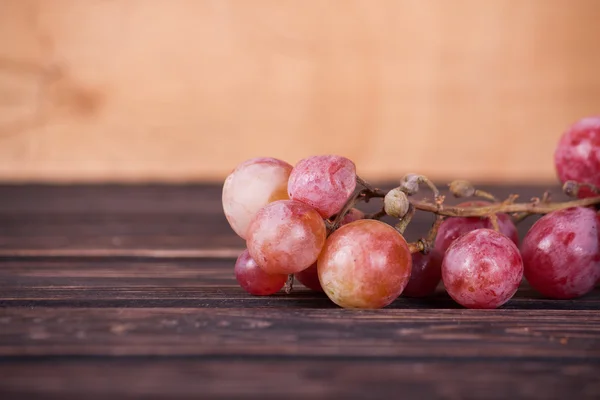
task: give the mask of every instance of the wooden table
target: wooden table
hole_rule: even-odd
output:
[[[500,310],[467,310],[456,305],[443,291],[426,300],[400,298],[385,310],[354,311],[337,308],[324,295],[313,293],[297,285],[293,293],[260,298],[245,294],[233,279],[234,260],[244,243],[233,234],[222,216],[219,186],[119,186],[115,185],[85,186],[0,185],[0,399],[37,395],[59,399],[152,398],[223,398],[240,397],[273,398],[439,398],[444,399],[519,398],[567,399],[600,398],[600,289],[575,301],[547,301],[525,286]],[[525,199],[541,191],[537,188],[495,188],[497,192],[520,191]],[[418,216],[412,236],[420,236],[427,228],[429,216]]]

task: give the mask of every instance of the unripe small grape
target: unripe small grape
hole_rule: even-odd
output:
[[[570,197],[577,197],[579,196],[580,184],[577,182],[570,180],[565,182],[562,188],[562,189],[565,194]]]
[[[449,186],[450,191],[455,197],[459,198],[470,197],[475,194],[475,189],[473,185],[469,182],[464,180],[456,180],[451,182]]]
[[[396,188],[391,190],[385,195],[384,202],[384,210],[387,215],[397,218],[403,218],[407,213],[409,209],[410,203],[406,195],[400,188]]]
[[[408,195],[412,195],[416,194],[419,190],[419,185],[421,176],[417,174],[410,173],[403,176],[400,181],[400,188]]]

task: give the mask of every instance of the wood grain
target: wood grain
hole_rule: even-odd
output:
[[[27,257],[17,256],[9,257],[0,257],[0,282],[3,287],[3,296],[0,300],[0,305],[26,307],[46,306],[61,307],[74,307],[73,301],[77,299],[78,307],[139,307],[143,308],[179,306],[185,308],[205,307],[212,308],[234,308],[241,303],[247,308],[264,307],[286,307],[295,308],[299,306],[335,308],[324,295],[307,291],[299,283],[295,294],[288,296],[281,294],[271,297],[253,297],[241,290],[234,280],[233,272],[234,258],[211,259],[207,258],[114,257],[81,257],[73,256],[63,257],[43,256]],[[600,310],[600,293],[593,293],[575,301],[555,301],[543,298],[525,284],[514,298],[503,308],[510,309],[579,310]],[[401,298],[389,308],[432,308],[453,309],[460,308],[440,289],[437,295],[426,300]]]
[[[600,3],[595,0],[523,0],[517,5],[511,0],[480,1],[346,0],[318,1],[224,0],[220,1],[100,0],[5,0],[0,2],[0,180],[121,181],[222,179],[237,163],[254,156],[271,155],[294,162],[307,155],[333,152],[352,157],[366,178],[396,179],[410,169],[440,179],[459,178],[493,181],[554,181],[552,155],[557,138],[576,118],[597,113],[600,108]]]
[[[180,257],[231,255],[244,247],[244,242],[232,233],[222,212],[221,194],[222,184],[206,185],[89,185],[67,186],[37,185],[0,185],[0,255],[102,255]],[[505,198],[511,193],[519,193],[523,202],[550,190],[556,200],[565,199],[556,185],[498,186],[481,185],[482,189],[491,191],[500,198]],[[431,215],[418,212],[406,235],[409,240],[415,240],[426,234],[432,222]],[[360,206],[367,212],[379,211],[382,202],[375,199],[369,203]],[[535,218],[520,225],[519,229],[522,238]],[[379,186],[390,189],[395,184],[382,182]],[[440,188],[447,194],[444,184],[440,183]],[[457,201],[448,196],[449,203]]]
[[[466,360],[458,368],[455,363],[444,360],[416,360],[408,357],[392,361],[345,358],[336,359],[304,357],[300,359],[278,356],[274,357],[246,357],[199,359],[193,357],[171,358],[124,357],[117,360],[85,357],[50,359],[38,358],[0,363],[0,373],[5,378],[0,384],[5,393],[26,396],[43,394],[44,398],[77,399],[83,398],[102,399],[115,396],[122,399],[205,398],[259,398],[263,399],[298,398],[384,398],[400,394],[406,399],[483,399],[538,398],[562,400],[565,393],[581,398],[593,398],[600,390],[597,378],[598,367],[589,363],[564,360],[549,361]],[[512,380],[515,374],[527,378],[518,383]],[[31,385],[30,375],[39,377],[36,385]]]
[[[337,309],[301,307],[282,309],[285,300],[280,300],[281,306],[269,306],[246,309],[240,307],[220,309],[215,307],[178,309],[144,308],[48,308],[32,309],[12,307],[3,312],[0,352],[1,356],[223,356],[243,357],[247,355],[314,357],[421,358],[448,358],[458,363],[463,358],[533,359],[538,360],[562,358],[600,363],[600,317],[597,311],[501,310],[491,312],[466,310],[412,309],[405,308],[355,312]],[[244,305],[243,298],[237,304]]]
[[[203,251],[239,246],[221,215],[218,186],[122,185],[44,186],[3,185],[0,194],[0,398],[120,399],[147,398],[375,398],[440,399],[566,398],[597,399],[600,395],[600,288],[578,300],[564,301],[544,299],[524,283],[512,300],[498,310],[467,310],[454,303],[441,286],[433,296],[425,299],[400,298],[383,310],[344,310],[334,305],[324,294],[312,292],[297,284],[293,293],[262,297],[249,296],[236,284],[233,273],[234,253],[210,254]],[[431,220],[419,215],[413,234],[426,230]],[[491,191],[503,195],[523,188],[490,186]],[[121,246],[109,246],[107,239],[115,235],[125,237]],[[538,193],[541,187],[530,187],[523,195]],[[65,247],[56,246],[59,237]]]

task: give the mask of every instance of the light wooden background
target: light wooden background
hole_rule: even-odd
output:
[[[333,152],[354,158],[361,174],[370,179],[398,177],[408,171],[422,172],[440,180],[461,177],[484,181],[554,181],[552,157],[556,141],[566,127],[581,116],[600,114],[600,0],[339,0],[335,1],[307,0],[0,0],[0,180],[98,181],[189,180],[220,180],[237,163],[252,156],[271,155],[294,162],[307,155]]]

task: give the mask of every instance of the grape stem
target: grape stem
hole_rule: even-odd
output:
[[[488,217],[494,214],[501,213],[514,214],[517,221],[519,221],[530,215],[537,214],[544,214],[563,209],[574,207],[587,207],[600,204],[600,196],[591,197],[563,202],[558,202],[554,203],[549,201],[550,196],[547,191],[541,199],[535,197],[531,202],[523,203],[514,203],[519,195],[510,195],[507,199],[502,202],[481,206],[469,206],[463,207],[443,205],[443,196],[438,195],[435,203],[425,200],[408,199],[412,206],[417,210],[424,211],[447,217]],[[346,204],[334,222],[335,228],[348,210],[354,206],[357,201],[361,199],[367,201],[372,198],[384,198],[387,192],[376,188],[369,184],[361,178],[357,178],[358,183],[364,188],[348,199]],[[418,175],[419,181],[424,182],[429,181],[424,177]],[[380,212],[372,215],[372,217],[378,218],[384,215]]]
[[[478,197],[495,202],[499,201],[494,195],[486,191],[479,189],[475,188],[469,181],[463,180],[456,180],[451,182],[448,186],[450,191],[456,198],[473,197]]]
[[[433,248],[436,237],[439,229],[445,217],[438,214],[426,238],[422,238],[417,241],[413,243],[408,244],[411,254],[419,252],[426,254],[430,252]]]
[[[418,210],[429,212],[448,217],[486,217],[492,214],[501,213],[509,213],[546,214],[558,210],[575,207],[585,207],[600,204],[600,196],[564,202],[550,203],[535,202],[525,203],[509,203],[505,202],[481,206],[470,206],[466,207],[448,206],[441,204],[435,204],[427,201],[410,199],[411,204]],[[378,190],[370,195],[372,197],[385,197],[385,192]]]
[[[455,181],[450,184],[452,193],[459,197],[465,197],[476,196],[495,201],[495,203],[481,206],[448,206],[443,204],[444,196],[440,194],[435,185],[424,176],[413,174],[407,174],[403,179],[400,188],[404,188],[409,196],[417,192],[419,184],[426,184],[434,193],[434,202],[409,198],[409,212],[396,224],[396,228],[401,234],[407,228],[414,214],[417,210],[434,213],[437,217],[427,237],[409,244],[410,253],[421,252],[426,253],[431,250],[438,230],[444,218],[449,217],[482,217],[489,218],[495,231],[499,231],[497,213],[512,214],[514,222],[520,222],[530,215],[539,214],[545,214],[564,209],[575,207],[585,207],[596,206],[600,204],[600,196],[591,197],[563,202],[550,202],[550,192],[545,192],[542,198],[534,198],[528,203],[516,203],[518,195],[512,194],[505,200],[500,202],[490,193],[476,189],[467,181]],[[357,183],[364,188],[350,197],[330,227],[335,231],[345,215],[359,200],[367,201],[372,198],[385,198],[387,192],[376,188],[357,176]],[[599,189],[587,184],[578,184],[569,181],[565,183],[565,192],[576,195],[580,187],[586,186],[595,193],[600,193]],[[378,219],[386,215],[385,209],[367,216],[367,218]]]
[[[425,252],[425,248],[422,241],[420,240],[419,240],[415,242],[408,243],[408,247],[411,254],[417,253],[420,252]]]
[[[330,235],[332,233],[338,229],[343,219],[351,208],[361,199],[368,201],[369,198],[375,196],[369,196],[367,195],[373,191],[370,189],[366,188],[357,192],[350,197],[346,202],[332,223],[327,226]]]
[[[367,214],[365,215],[365,219],[373,219],[378,220],[387,215],[384,208],[383,208],[379,211],[371,214]]]
[[[284,290],[286,294],[290,294],[292,291],[293,290],[294,276],[293,274],[289,274],[287,278],[287,280],[284,286]]]
[[[534,215],[531,213],[524,212],[520,213],[516,213],[512,214],[513,216],[512,221],[513,219],[513,223],[517,224],[521,222],[531,215]],[[546,204],[550,203],[550,199],[551,195],[550,192],[546,191],[543,195],[541,199],[537,198],[533,198],[532,197],[531,202],[536,204],[540,202],[544,204]],[[519,195],[510,195],[513,196],[513,204],[518,196]]]
[[[399,221],[395,226],[395,229],[402,234],[404,233],[416,211],[415,207],[411,204],[410,203],[408,210],[408,211]]]
[[[441,197],[438,189],[434,183],[426,177],[422,175],[416,174],[406,174],[401,180],[400,189],[404,191],[408,196],[414,195],[418,190],[421,184],[425,184],[432,192],[434,196],[435,202],[439,201]]]
[[[500,232],[500,228],[499,227],[497,214],[490,214],[490,215],[486,217],[489,219],[493,229],[494,230],[497,232]]]
[[[370,191],[374,191],[377,189],[375,188],[367,182],[357,175],[356,178],[357,184],[361,185],[361,186]]]
[[[474,195],[475,197],[479,197],[484,199],[489,200],[493,202],[498,202],[498,200],[494,195],[489,192],[478,189],[476,189]]]

